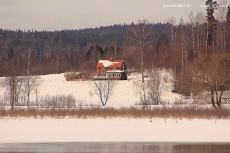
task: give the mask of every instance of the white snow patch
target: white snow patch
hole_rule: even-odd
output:
[[[106,67],[116,64],[121,63],[119,62],[114,62],[107,60],[99,60],[98,64],[99,63],[100,63],[105,67]]]

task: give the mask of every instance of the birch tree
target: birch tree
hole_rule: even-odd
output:
[[[23,77],[24,79],[23,87],[23,91],[26,95],[27,97],[27,101],[28,111],[30,108],[30,95],[32,91],[36,92],[36,91],[38,87],[41,83],[41,79],[40,76],[36,75],[32,75],[31,72],[31,51],[29,48],[27,55],[27,75]]]
[[[195,37],[194,34],[195,20],[193,13],[194,12],[190,12],[189,15],[189,21],[191,26],[191,30],[192,44],[192,51],[193,59],[194,61],[195,51],[194,53],[195,47],[195,39],[194,41]]]
[[[143,84],[144,80],[144,57],[145,51],[148,45],[153,42],[154,27],[151,25],[147,23],[149,22],[145,19],[141,20],[138,20],[136,25],[131,25],[128,30],[128,34],[126,35],[127,39],[131,41],[136,47],[140,54],[138,54],[138,59],[141,71],[142,81]]]
[[[169,19],[166,21],[168,26],[170,27],[171,31],[171,40],[172,44],[174,44],[174,40],[175,36],[174,26],[176,23],[176,19],[172,16],[167,18]]]

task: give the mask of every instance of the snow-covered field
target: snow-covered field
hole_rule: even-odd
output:
[[[46,119],[20,118],[8,118],[0,118],[0,143],[27,142],[69,142],[104,141],[141,141],[148,142],[152,141],[163,142],[230,142],[230,119],[220,120],[207,120],[195,119],[191,120],[185,119],[159,119],[155,118],[150,123],[150,119],[107,118],[81,119],[70,118],[60,119],[44,118]],[[40,90],[38,97],[39,98],[48,94],[52,96],[63,94],[72,94],[75,98],[77,102],[82,102],[87,105],[94,104],[96,105],[100,103],[97,96],[90,97],[89,92],[93,90],[92,87],[88,81],[66,81],[63,74],[42,75],[43,83],[39,90]],[[128,80],[117,81],[118,83],[113,96],[107,105],[110,106],[133,106],[139,100],[136,94],[132,82],[140,80],[140,75],[133,75],[128,77]],[[173,88],[172,85],[173,79],[169,73],[166,71],[162,74],[164,79],[163,83],[162,100],[167,102],[171,102],[177,99],[184,99],[180,95],[171,92]],[[4,97],[5,91],[1,88],[1,96]],[[31,100],[35,101],[35,94],[32,94]]]
[[[65,81],[64,75],[62,74],[54,74],[50,75],[41,76],[44,81],[43,85],[41,87],[40,92],[41,90],[40,95],[43,96],[47,94],[53,95],[64,94],[73,94],[77,102],[82,102],[85,104],[89,105],[91,104],[96,105],[100,104],[99,98],[95,95],[93,97],[89,96],[89,92],[94,90],[92,86],[89,81]],[[112,97],[107,104],[107,106],[128,106],[135,105],[136,101],[137,103],[139,99],[138,97],[135,93],[135,89],[133,85],[133,82],[140,80],[140,75],[136,74],[138,75],[134,75],[128,76],[128,80],[118,80],[117,83],[114,93]],[[165,101],[171,101],[177,99],[175,98],[180,98],[180,95],[170,92],[172,91],[172,87],[170,75],[168,75],[168,83],[163,83],[163,92],[162,99]],[[167,76],[167,73],[163,74]]]
[[[66,81],[64,75],[65,74],[51,74],[49,75],[44,75],[40,77],[43,81],[43,82],[39,89],[38,98],[39,99],[48,95],[52,96],[72,94],[76,100],[76,104],[77,106],[80,102],[84,105],[97,105],[101,104],[99,99],[96,95],[92,96],[89,96],[89,91],[94,92],[94,90],[90,82],[91,81]],[[134,82],[142,80],[140,74],[133,74],[130,76],[128,76],[128,80],[118,80],[117,83],[115,90],[113,95],[107,104],[107,106],[132,106],[136,104],[139,100],[138,96],[135,93],[135,89],[133,83]],[[161,73],[162,79],[162,99],[164,102],[168,102],[178,100],[176,99],[181,99],[181,95],[174,93],[171,92],[173,88],[173,80],[171,72],[163,69]],[[1,92],[0,97],[4,98],[5,97],[6,99],[6,93],[7,93],[4,88],[0,89]],[[31,94],[31,101],[35,101],[35,93]]]

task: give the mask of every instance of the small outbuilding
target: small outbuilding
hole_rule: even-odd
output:
[[[76,72],[76,79],[81,79],[85,80],[90,78],[89,74],[81,72]]]

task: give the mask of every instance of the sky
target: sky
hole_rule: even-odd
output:
[[[206,0],[0,0],[0,28],[14,30],[18,29],[25,30],[35,30],[40,31],[44,30],[51,31],[69,29],[77,29],[92,28],[116,24],[128,24],[133,22],[136,23],[138,19],[147,19],[151,23],[155,23],[160,22],[165,23],[168,18],[172,16],[179,22],[181,17],[183,17],[185,21],[188,21],[188,15],[192,10],[195,15],[199,11],[205,12],[206,7],[202,7],[202,4],[205,4]],[[225,0],[229,2],[230,4],[230,0]]]

